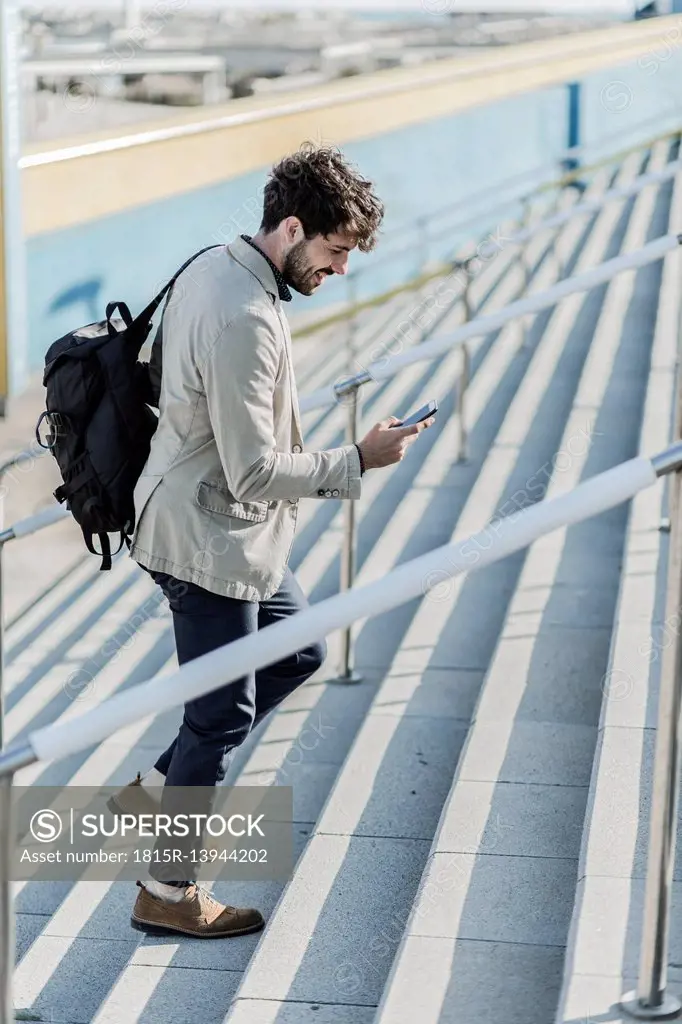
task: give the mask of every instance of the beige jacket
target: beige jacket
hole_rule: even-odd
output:
[[[265,600],[276,592],[282,580],[294,539],[299,498],[358,498],[362,490],[359,456],[353,445],[322,452],[304,452],[293,367],[290,333],[273,272],[265,259],[241,238],[228,246],[213,249],[193,263],[179,278],[164,312],[159,422],[148,460],[135,491],[136,526],[130,555],[143,566],[195,583],[215,593],[252,601]]]

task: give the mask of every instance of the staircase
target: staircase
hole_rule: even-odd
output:
[[[357,625],[356,661],[364,682],[348,687],[328,680],[339,658],[339,637],[330,637],[329,665],[257,728],[237,754],[227,783],[293,785],[296,868],[289,883],[216,884],[219,899],[261,908],[269,922],[263,934],[214,943],[140,937],[128,927],[135,887],[121,883],[31,883],[17,886],[18,960],[14,1001],[36,1019],[62,1024],[295,1024],[370,1023],[576,1024],[608,1011],[636,967],[655,689],[656,659],[635,654],[662,618],[666,537],[658,529],[665,495],[661,484],[626,506],[545,538],[529,549],[467,578],[444,578],[426,597]],[[364,391],[363,425],[437,397],[441,408],[436,424],[396,467],[368,475],[359,507],[358,583],[369,582],[401,563],[631,457],[664,447],[670,435],[680,293],[678,253],[530,318],[525,336],[517,322],[474,342],[468,407],[470,459],[457,464],[454,407],[461,354],[453,352]],[[111,574],[100,574],[92,560],[79,560],[12,620],[7,633],[7,735],[12,740],[49,721],[80,713],[110,695],[175,666],[170,616],[150,580],[131,561],[119,558]],[[532,292],[554,284],[559,264],[572,275],[679,226],[682,189],[677,179],[536,237],[528,248]],[[117,784],[147,769],[178,726],[180,711],[130,726],[97,748],[60,763],[23,769],[17,784]],[[314,603],[338,590],[342,505],[303,502],[291,565]],[[338,326],[296,344],[300,395],[338,379],[347,368]],[[484,266],[471,287],[475,312],[497,310],[518,296],[523,279],[516,252],[509,247]],[[357,358],[368,361],[419,300],[410,294],[358,318]],[[588,195],[664,166],[677,150],[667,141],[593,177]],[[328,448],[343,441],[343,409],[307,414],[306,444]],[[462,321],[462,302],[453,300],[430,327],[430,336],[449,333]],[[681,933],[670,954],[682,963]]]

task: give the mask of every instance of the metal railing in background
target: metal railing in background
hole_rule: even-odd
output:
[[[344,515],[345,519],[341,557],[340,588],[341,592],[350,590],[354,586],[356,570],[357,539],[356,500],[350,499],[344,502]],[[335,386],[336,399],[347,406],[347,417],[346,440],[348,444],[354,444],[358,441],[359,401],[359,388],[371,378],[361,375],[348,381],[340,383]],[[355,668],[353,662],[353,637],[352,626],[348,626],[342,635],[341,666],[337,681],[347,683],[362,682],[362,677]]]
[[[345,630],[342,677],[347,683],[358,678],[352,666],[353,623],[380,614],[429,590],[429,572],[441,583],[443,566],[454,576],[471,571],[470,550],[478,551],[476,570],[527,546],[545,533],[588,518],[627,500],[664,474],[675,473],[668,600],[676,612],[682,600],[682,528],[678,514],[682,445],[678,443],[652,459],[637,459],[579,485],[573,492],[539,504],[489,526],[471,538],[445,546],[399,567],[380,580],[354,590],[357,521],[354,501],[347,502],[341,593],[283,622],[189,663],[160,684],[153,680],[117,696],[70,722],[58,723],[30,734],[28,743],[0,753],[0,1024],[13,1024],[12,977],[14,958],[14,919],[9,881],[13,856],[12,786],[15,772],[37,760],[56,760],[98,743],[144,715],[160,713],[221,686],[339,628]],[[675,646],[664,650],[640,986],[627,1011],[645,1020],[663,1017],[680,1006],[665,993],[665,973],[680,756],[678,734],[682,680],[681,646],[676,636]],[[495,314],[472,319],[469,275],[463,286],[465,322],[452,336],[427,343],[390,361],[390,369],[374,365],[340,384],[301,401],[302,410],[343,402],[348,412],[347,439],[357,441],[361,388],[370,381],[382,381],[417,361],[430,360],[461,344],[463,365],[457,392],[458,460],[468,457],[465,406],[471,359],[468,340],[487,333],[516,318],[548,308],[567,295],[587,290],[623,271],[660,259],[678,243],[672,235],[649,244],[637,253],[619,257],[537,295],[525,297]],[[0,739],[2,732],[2,553],[6,542],[49,526],[71,514],[61,507],[51,507],[5,530],[0,520]],[[525,244],[535,232],[559,226],[580,213],[595,211],[606,202],[639,191],[628,185],[548,218],[515,234],[515,244]],[[589,168],[579,168],[535,191],[561,187],[652,142],[638,144]],[[421,219],[421,260],[428,258],[428,221],[444,216],[440,210]],[[418,275],[416,288],[463,265],[455,260],[439,270]],[[351,306],[354,313],[379,304],[377,299],[357,301],[357,293]],[[22,453],[0,466],[0,476],[25,457]],[[407,289],[404,285],[385,294],[391,296]],[[24,161],[44,162],[48,154]],[[663,179],[660,172],[645,183]],[[337,319],[348,319],[347,309]]]
[[[631,499],[637,492],[653,485],[659,476],[682,467],[682,444],[675,444],[653,458],[637,457],[578,485],[573,491],[541,502],[485,526],[481,531],[460,541],[454,541],[395,568],[383,578],[318,603],[282,621],[188,662],[173,674],[148,681],[111,697],[82,715],[32,731],[26,742],[0,754],[0,986],[0,1024],[13,1024],[12,973],[15,952],[11,873],[16,838],[12,807],[13,779],[18,770],[37,761],[56,761],[99,744],[119,730],[150,715],[157,715],[233,682],[241,676],[275,662],[315,640],[362,619],[376,617],[428,592],[443,581],[443,571],[454,577],[476,571],[527,547],[545,534],[592,517]],[[471,564],[471,552],[478,554],[476,564]]]
[[[624,994],[620,1006],[629,1016],[641,1020],[676,1019],[682,1011],[682,1001],[667,991],[670,919],[678,821],[681,760],[680,738],[682,703],[682,644],[678,631],[673,629],[673,643],[663,645],[662,655],[650,810],[646,876],[638,982],[635,990]],[[668,497],[668,517],[659,528],[669,533],[665,622],[677,621],[682,602],[682,478],[679,466],[669,480]],[[682,438],[682,307],[677,313],[676,400],[673,436],[679,442]]]
[[[638,269],[661,258],[679,245],[682,235],[672,234],[655,239],[639,249],[613,258],[593,268],[559,282],[544,291],[513,302],[499,310],[479,317],[467,324],[462,325],[450,334],[424,342],[399,355],[381,362],[377,361],[364,368],[359,376],[364,384],[369,380],[375,383],[387,380],[406,367],[421,362],[428,362],[444,354],[456,345],[477,337],[494,332],[513,319],[549,308],[570,295],[590,289],[608,281],[622,271]],[[305,412],[336,405],[335,386],[329,385],[303,397],[300,404],[301,411]]]
[[[0,546],[0,749],[4,744],[3,734],[4,716],[4,689],[3,685],[4,665],[4,624],[3,601],[3,546]],[[4,488],[4,480],[6,473],[17,465],[24,459],[32,455],[31,451],[27,450],[18,453],[4,460],[0,465],[0,488]],[[0,530],[4,529],[4,489],[0,493]]]
[[[342,307],[318,319],[305,324],[294,330],[294,340],[310,336],[348,319],[353,314],[380,307],[398,296],[410,291],[416,291],[432,281],[448,275],[465,263],[467,258],[455,257],[434,261],[432,267],[420,261],[417,273],[399,284],[364,299],[358,298],[362,280],[375,272],[378,267],[383,267],[388,263],[404,258],[415,250],[415,244],[409,243],[399,248],[383,252],[373,260],[370,266],[349,272],[346,276],[346,300]],[[422,254],[429,251],[429,243],[451,235],[453,231],[463,233],[468,230],[478,228],[478,234],[484,237],[496,228],[495,215],[507,212],[514,203],[521,204],[527,199],[532,202],[524,193],[487,207],[486,229],[480,228],[481,214],[466,217],[451,227],[429,235],[428,241],[423,238],[417,248]],[[514,244],[511,238],[506,244]]]
[[[629,183],[609,189],[597,196],[580,202],[563,210],[558,210],[534,224],[527,223],[530,213],[526,213],[522,227],[505,240],[505,246],[519,246],[524,247],[538,235],[549,230],[558,230],[575,217],[595,213],[608,203],[634,196],[648,186],[665,183],[682,170],[682,160],[674,160],[660,171],[640,175]],[[299,332],[298,336],[304,336],[346,320],[351,312],[355,314],[376,307],[408,290],[419,288],[433,280],[459,272],[464,274],[462,300],[466,303],[468,296],[467,288],[470,284],[469,269],[476,256],[448,261],[415,279],[372,298],[360,301],[306,327]],[[306,411],[334,404],[333,388],[324,388],[301,400],[301,410]],[[519,294],[524,294],[528,286],[530,271],[522,248],[518,257],[524,269],[523,284]]]
[[[456,390],[456,417],[458,434],[457,439],[456,459],[457,463],[465,463],[469,457],[469,444],[466,409],[467,397],[471,379],[471,353],[470,346],[464,342],[461,346],[461,368]]]
[[[0,543],[0,749],[4,744],[4,688],[3,684],[4,668],[4,635],[3,584],[3,554],[4,544]],[[42,455],[42,451],[37,452],[32,449],[25,449],[8,458],[4,459],[0,464],[0,531],[4,531],[4,509],[5,505],[4,478],[9,471],[22,464]]]
[[[472,207],[482,206],[486,214],[490,213],[490,203],[495,202],[497,208],[507,208],[515,202],[521,203],[548,192],[574,185],[581,185],[582,177],[611,164],[620,162],[633,152],[649,148],[657,142],[667,138],[675,138],[679,133],[679,109],[666,112],[677,125],[625,147],[624,140],[642,130],[662,125],[666,118],[660,114],[637,122],[629,129],[607,134],[597,142],[567,148],[560,156],[533,169],[519,173],[461,199],[448,203],[408,221],[390,228],[383,237],[415,232],[418,240],[426,231],[429,241],[442,236],[442,221],[451,217],[466,215],[466,220],[458,220],[447,228],[448,232],[477,224],[481,213],[472,218]],[[593,151],[597,152],[615,142],[619,148],[586,163],[575,163],[579,158]],[[375,264],[392,257],[393,249],[375,258]],[[437,234],[430,233],[428,226],[434,220],[441,229]],[[504,200],[500,201],[500,193],[512,191]]]
[[[614,133],[596,143],[567,149],[561,158],[505,180],[456,202],[445,205],[401,226],[391,228],[387,235],[417,233],[415,238],[396,249],[392,248],[373,257],[369,265],[348,275],[346,301],[343,309],[307,324],[294,331],[295,338],[308,336],[346,318],[350,312],[379,306],[409,288],[417,288],[435,278],[450,272],[451,260],[442,260],[430,273],[423,262],[415,276],[400,285],[363,300],[358,300],[361,280],[383,265],[416,251],[427,254],[433,242],[475,228],[482,237],[497,227],[494,218],[516,205],[520,207],[519,223],[527,221],[532,203],[548,192],[556,191],[560,196],[562,189],[581,184],[583,177],[626,158],[634,152],[646,150],[658,142],[679,137],[681,130],[679,126],[575,168],[539,184],[534,184],[540,175],[549,174],[584,153],[616,141],[622,146],[623,133]],[[642,121],[632,127],[631,133],[662,122],[661,116]],[[463,217],[444,227],[442,223],[455,215]],[[513,244],[523,244],[523,229]],[[429,225],[434,220],[439,229],[430,232]],[[511,194],[500,200],[500,194],[510,190]],[[482,215],[488,227],[480,228]],[[474,214],[470,211],[481,206],[481,210]]]
[[[35,761],[59,759],[99,742],[146,714],[157,714],[227,684],[244,674],[281,658],[311,641],[338,629],[346,630],[346,680],[352,672],[352,627],[354,622],[380,614],[426,592],[442,580],[443,566],[454,576],[471,570],[471,550],[477,551],[476,570],[523,548],[550,531],[591,517],[628,499],[661,476],[682,468],[682,443],[678,443],[652,459],[638,458],[581,484],[570,493],[544,502],[486,526],[478,535],[446,545],[399,567],[380,580],[351,590],[354,574],[355,519],[349,517],[343,572],[347,589],[289,619],[188,663],[161,683],[153,680],[108,700],[85,715],[32,732],[27,743],[0,753],[0,986],[0,1024],[12,1022],[11,975],[14,953],[10,876],[14,837],[11,815],[12,780],[17,770]],[[637,999],[637,1016],[655,1018],[666,1005],[665,974],[670,887],[679,758],[677,731],[680,703],[680,654],[677,650],[664,661],[666,677],[662,687],[661,721],[665,723],[657,756],[657,781],[655,789],[643,960],[642,986]],[[340,385],[304,399],[300,405],[309,409],[348,400],[348,438],[356,438],[360,388],[371,380],[387,380],[404,367],[420,361],[430,361],[474,337],[487,334],[515,318],[548,308],[564,297],[608,281],[621,271],[636,269],[661,258],[679,244],[680,237],[671,234],[652,241],[636,252],[622,255],[536,295],[526,297],[497,312],[464,323],[453,335],[426,342],[388,362],[388,366],[371,366]],[[62,508],[52,508],[1,533],[0,544],[69,515]],[[669,601],[677,599],[682,571],[680,551],[671,565]],[[675,546],[680,547],[680,525],[673,514]]]
[[[336,385],[324,388],[301,399],[300,406],[302,412],[343,403],[347,409],[346,439],[348,444],[357,443],[361,404],[359,392],[365,384],[388,379],[415,362],[434,360],[456,346],[462,346],[462,366],[456,392],[457,428],[456,462],[468,459],[468,430],[466,420],[466,397],[471,375],[471,353],[468,343],[473,338],[490,333],[513,320],[548,308],[566,296],[595,287],[622,271],[639,267],[660,258],[678,244],[678,236],[663,236],[636,252],[617,257],[576,277],[563,280],[548,290],[516,301],[495,313],[472,319],[470,260],[457,261],[455,269],[465,271],[462,295],[465,322],[453,334],[420,344],[409,351],[386,361],[386,365],[373,364]],[[596,211],[608,202],[635,194],[643,188],[669,179],[682,168],[682,161],[675,161],[659,172],[644,175],[625,186],[610,190],[597,197],[555,214],[538,224],[526,227],[514,237],[526,242],[540,231],[567,223],[574,215]],[[356,501],[346,501],[343,546],[341,557],[340,589],[344,592],[353,586],[356,571],[357,525]],[[345,682],[358,682],[360,678],[353,665],[353,638],[350,626],[342,637],[342,654],[338,680]],[[60,507],[51,507],[24,522],[38,524],[29,533],[69,516],[68,511]],[[6,541],[22,534],[5,535],[0,532],[0,610],[2,606],[2,549]],[[0,620],[0,741],[2,736],[2,624]],[[21,453],[8,462],[7,469],[27,456]]]
[[[346,441],[349,445],[359,442],[360,389],[374,379],[368,370],[357,374],[333,386],[335,401],[347,407]],[[341,557],[340,588],[341,592],[351,589],[355,583],[357,544],[357,503],[355,499],[349,499],[344,502],[344,525]],[[465,412],[466,408],[466,393],[469,386],[471,374],[471,355],[469,346],[465,343],[461,344],[462,353],[462,366],[456,387],[455,405],[458,425],[458,438],[456,461],[463,462],[467,459],[468,441]],[[351,624],[342,634],[341,662],[337,681],[345,683],[359,683],[363,679],[354,666],[353,628]],[[469,260],[460,261],[459,268],[466,272],[462,295],[465,324],[472,319],[471,280],[468,272]],[[395,372],[399,372],[400,366],[394,366]]]
[[[676,1019],[682,1009],[681,1000],[667,992],[667,974],[672,887],[678,819],[680,764],[680,713],[682,706],[682,644],[676,631],[673,643],[664,645],[662,653],[661,676],[655,747],[643,920],[638,983],[636,991],[628,993],[622,998],[621,1007],[632,1017],[643,1020]],[[674,621],[682,604],[682,522],[680,518],[680,472],[677,466],[670,484],[669,500],[671,524],[665,621]]]
[[[29,535],[71,515],[61,506],[52,506],[7,528],[4,525],[4,490],[0,494],[0,750],[4,749],[4,656],[5,640],[3,557],[5,544],[11,540]],[[0,957],[0,1019],[14,1021],[14,1013],[11,996],[11,976],[14,965],[14,954],[9,961]],[[0,462],[0,486],[4,486],[3,482],[6,475],[10,470],[26,462],[30,462],[45,455],[43,450],[26,449]],[[13,947],[14,923],[11,900],[0,895],[0,944],[3,936]],[[9,811],[8,817],[2,824],[12,835],[13,825],[12,818],[11,779],[0,777],[0,804],[5,797]],[[5,872],[11,869],[11,846],[0,828],[0,878],[5,877]]]
[[[571,278],[563,279],[549,289],[516,301],[496,312],[466,321],[452,334],[421,343],[402,354],[386,360],[384,364],[374,363],[341,382],[321,389],[301,399],[300,406],[302,412],[336,405],[340,399],[348,403],[349,415],[346,437],[348,443],[358,442],[359,392],[364,385],[389,379],[408,366],[420,362],[430,362],[458,346],[462,346],[462,370],[457,389],[458,441],[457,462],[466,459],[468,454],[468,439],[465,412],[467,391],[470,380],[471,355],[467,343],[474,338],[489,334],[512,321],[549,308],[570,295],[589,290],[608,281],[621,272],[640,268],[661,258],[681,244],[682,235],[667,235],[654,240],[638,250],[614,258]],[[355,575],[355,553],[357,545],[357,519],[354,499],[349,499],[345,513],[343,550],[341,564],[341,590],[352,587]],[[350,682],[357,681],[353,663],[352,631],[348,629],[343,636],[341,665],[338,680]],[[634,182],[628,188],[629,195],[658,181],[659,175],[649,175],[638,179],[638,188],[633,191]],[[470,298],[465,287],[465,309],[471,311]],[[681,168],[675,163],[675,174]]]
[[[344,308],[300,328],[296,333],[297,338],[307,336],[348,319],[351,314],[373,309],[410,290],[416,290],[436,279],[460,271],[467,271],[476,256],[446,259],[429,270],[425,270],[413,278],[367,299],[357,300],[358,282],[362,275],[361,270],[347,274],[348,301]],[[505,245],[525,245],[541,232],[562,227],[575,215],[597,211],[608,202],[633,195],[649,184],[661,183],[674,175],[682,166],[682,162],[671,162],[662,172],[641,176],[630,184],[605,191],[602,195],[546,217],[534,225],[529,224],[532,195],[522,194],[516,197],[523,206],[520,228],[505,241]],[[470,209],[471,203],[489,198],[498,198],[498,188],[485,190],[465,202],[446,208],[451,212],[455,209]],[[409,246],[383,254],[374,262],[375,266],[403,256],[411,250]],[[467,274],[464,282],[462,299],[465,304],[465,320],[471,319],[471,309],[467,305],[470,281]],[[480,218],[469,215],[466,220],[457,222],[456,226],[460,231],[480,223]],[[547,187],[560,187],[576,177],[573,172],[551,183]],[[508,199],[487,210],[489,215],[507,209],[512,200]],[[422,225],[436,213],[419,219]],[[529,269],[524,276],[524,285],[528,284]],[[593,165],[592,170],[600,168],[602,163]],[[625,155],[639,148],[625,151]],[[568,152],[577,152],[580,147]],[[650,142],[660,141],[660,137]],[[518,256],[523,259],[522,251]],[[526,175],[520,176],[523,181]]]
[[[16,523],[9,527],[0,530],[0,748],[4,747],[4,634],[4,596],[3,557],[5,545],[12,540],[28,536],[58,522],[71,518],[71,513],[61,505],[55,505],[47,507],[39,512]],[[15,465],[16,461],[5,465]]]
[[[530,264],[527,247],[522,240],[519,244],[519,251],[518,258],[521,270],[521,277],[522,281],[520,295],[526,295],[529,291],[532,278],[532,268]],[[529,198],[523,201],[523,211],[521,221],[522,226],[516,237],[521,239],[532,237],[532,204]],[[529,331],[530,323],[528,317],[522,317],[521,322],[521,348],[527,348],[529,344]]]

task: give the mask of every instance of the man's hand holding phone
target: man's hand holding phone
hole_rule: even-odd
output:
[[[402,421],[395,417],[391,417],[376,424],[372,429],[359,443],[366,470],[392,465],[402,460],[408,447],[414,442],[419,434],[434,423],[438,404],[433,402],[416,413],[406,421]]]

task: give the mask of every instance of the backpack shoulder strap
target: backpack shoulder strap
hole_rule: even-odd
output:
[[[158,294],[152,301],[134,320],[148,323],[153,317],[166,295],[176,282],[180,275],[198,258],[205,253],[213,249],[224,247],[220,245],[207,246],[193,255],[181,266]]]

